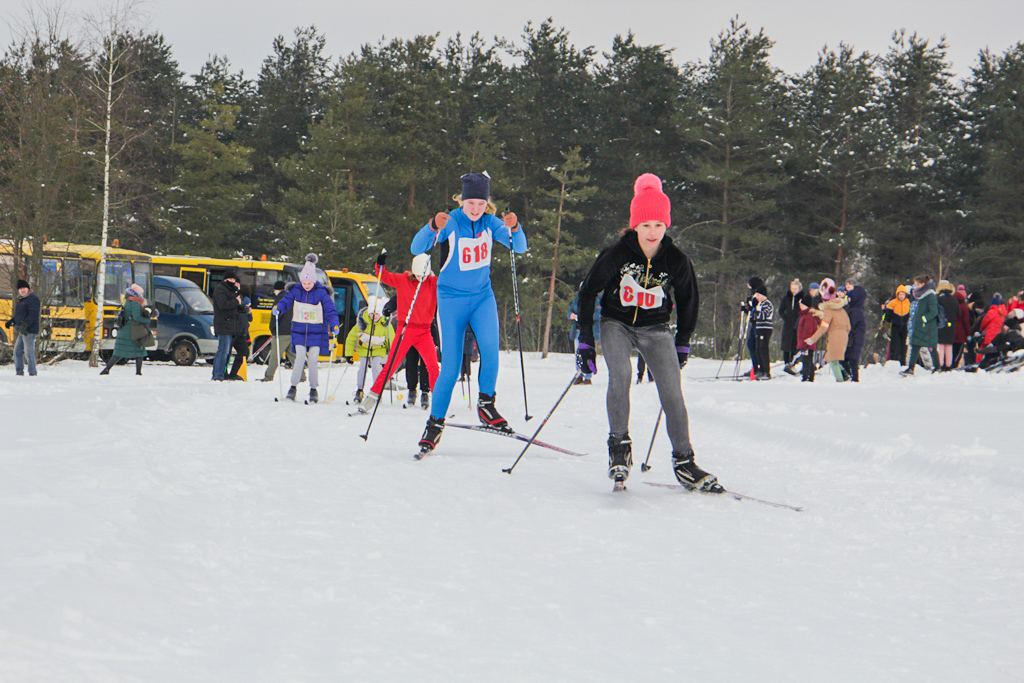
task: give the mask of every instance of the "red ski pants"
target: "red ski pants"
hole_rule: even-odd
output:
[[[435,345],[429,327],[422,327],[410,325],[405,328],[404,335],[401,328],[396,329],[396,338],[401,335],[401,343],[392,348],[384,364],[384,371],[378,375],[372,387],[371,391],[379,396],[383,388],[400,365],[410,348],[415,348],[424,362],[427,370],[429,383],[432,391],[439,371]]]

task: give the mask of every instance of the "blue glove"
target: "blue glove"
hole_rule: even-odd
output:
[[[279,316],[279,312],[277,307],[275,305],[272,309],[272,315],[277,316]]]
[[[677,345],[676,348],[677,357],[679,364],[681,370],[687,363],[690,352],[690,348],[688,345],[682,346]]]
[[[596,355],[596,350],[592,345],[581,341],[578,345],[576,356],[576,364],[579,371],[585,374],[597,374]]]

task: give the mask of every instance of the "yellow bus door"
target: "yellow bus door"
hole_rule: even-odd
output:
[[[207,272],[205,268],[196,268],[182,267],[180,270],[180,277],[187,279],[195,283],[203,292],[207,292],[206,285],[206,280]]]

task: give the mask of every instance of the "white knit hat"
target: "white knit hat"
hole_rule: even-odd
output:
[[[300,273],[299,278],[301,282],[317,282],[316,264],[319,258],[313,252],[306,255],[306,261]]]

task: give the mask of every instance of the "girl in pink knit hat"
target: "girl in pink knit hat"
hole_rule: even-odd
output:
[[[670,200],[663,191],[661,180],[651,173],[637,177],[630,209],[629,228],[617,242],[601,251],[580,288],[578,320],[580,327],[577,362],[580,372],[597,374],[593,313],[598,293],[602,293],[601,339],[609,377],[607,397],[609,473],[617,491],[623,489],[632,464],[631,441],[628,432],[632,367],[630,356],[633,348],[642,355],[655,381],[666,420],[666,427],[672,446],[672,461],[676,478],[684,486],[718,494],[723,491],[716,478],[696,465],[689,437],[688,417],[681,389],[680,370],[688,360],[690,337],[696,326],[699,302],[697,282],[692,263],[665,233],[671,223]],[[676,312],[677,329],[674,336],[669,325],[673,308]]]

